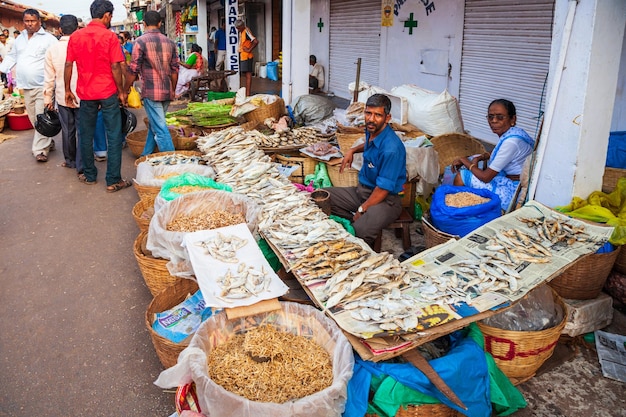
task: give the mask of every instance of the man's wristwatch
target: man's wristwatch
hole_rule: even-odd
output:
[[[365,211],[362,206],[359,206],[357,210],[357,212],[362,214],[362,213],[366,212]]]

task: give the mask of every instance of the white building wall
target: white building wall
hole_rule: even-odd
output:
[[[322,91],[327,91],[328,85],[328,81],[330,30],[330,5],[328,1],[316,0],[311,0],[311,16],[310,29],[311,33],[310,40],[310,53],[316,56],[318,62],[324,67],[325,73],[325,82]],[[322,26],[319,28],[320,22]]]

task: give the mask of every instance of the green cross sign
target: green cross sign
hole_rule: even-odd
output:
[[[322,21],[322,18],[320,18],[318,23],[317,24],[318,29],[319,27],[319,31],[321,34],[322,30],[322,29],[324,25]]]
[[[412,35],[413,31],[413,28],[417,28],[418,24],[418,22],[417,21],[413,19],[414,15],[413,13],[410,13],[409,19],[404,22],[404,27],[407,28],[408,26],[409,30],[409,35]]]

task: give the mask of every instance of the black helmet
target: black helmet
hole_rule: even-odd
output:
[[[59,117],[57,112],[53,110],[49,110],[45,107],[44,113],[36,115],[35,130],[41,134],[46,137],[53,137],[57,135],[61,130],[61,125]]]
[[[136,116],[130,111],[126,107],[121,107],[122,129],[123,134],[126,135],[132,132],[136,128],[137,122]]]

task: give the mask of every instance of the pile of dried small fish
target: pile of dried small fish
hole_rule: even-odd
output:
[[[304,250],[298,250],[292,251],[294,256],[298,256],[298,260],[289,269],[298,271],[298,276],[307,281],[329,278],[342,269],[348,268],[364,259],[370,252],[363,249],[361,245],[341,239],[329,241],[322,241]]]
[[[254,138],[258,146],[264,148],[280,148],[280,147],[308,145],[322,141],[328,141],[331,136],[322,134],[320,131],[312,127],[301,127],[285,130],[267,135],[264,134],[255,130],[250,132],[256,132]]]
[[[177,153],[164,155],[156,156],[152,156],[148,155],[144,162],[146,162],[153,166],[162,165],[192,164],[206,164],[206,162],[201,156],[195,155],[188,155]]]
[[[535,231],[539,238],[543,240],[548,241],[552,244],[564,243],[568,245],[571,245],[577,242],[595,242],[587,232],[584,225],[573,225],[567,222],[563,222],[556,218],[552,219],[543,217],[541,218],[517,218],[522,222]]]
[[[249,298],[268,290],[271,282],[271,277],[262,265],[260,272],[252,266],[248,266],[244,263],[240,263],[235,274],[229,269],[225,275],[217,278],[217,282],[220,288],[220,293],[217,297],[227,302],[239,299]]]
[[[180,214],[169,223],[166,228],[168,231],[189,232],[193,232],[201,230],[209,230],[218,228],[247,222],[242,213],[231,213],[227,211],[219,210],[215,210],[213,211],[202,212],[190,214]]]
[[[236,255],[237,250],[248,244],[248,240],[239,237],[235,235],[224,235],[219,232],[214,236],[206,240],[196,242],[196,245],[203,247],[213,258],[226,263],[240,263]]]

